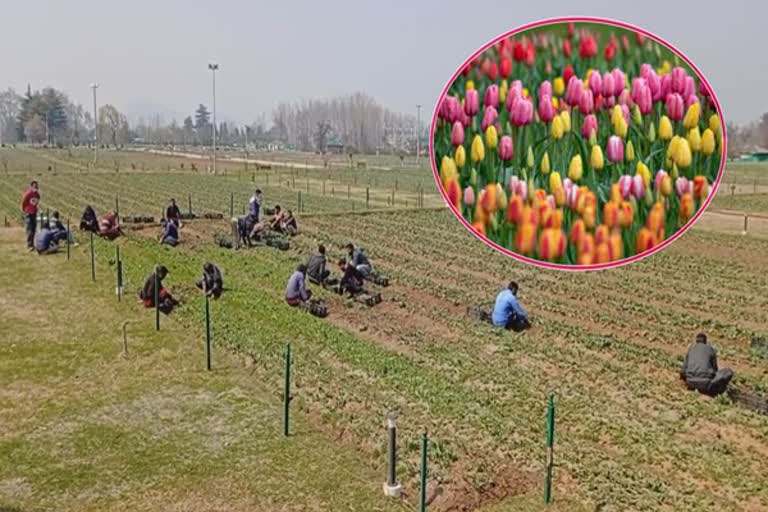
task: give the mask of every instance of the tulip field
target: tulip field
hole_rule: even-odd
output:
[[[454,212],[464,218],[480,236],[528,260],[568,266],[603,267],[637,255],[648,254],[669,237],[687,227],[698,211],[705,207],[718,180],[724,153],[723,124],[713,96],[706,83],[677,54],[648,36],[621,27],[592,23],[563,23],[543,26],[502,38],[466,64],[446,90],[434,121],[432,146],[436,176]]]

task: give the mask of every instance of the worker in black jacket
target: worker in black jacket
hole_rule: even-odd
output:
[[[718,369],[716,350],[707,342],[707,336],[701,333],[696,336],[696,341],[689,349],[685,357],[680,373],[680,378],[685,381],[689,390],[695,390],[712,397],[722,394],[726,389],[733,376],[733,371],[727,368]]]
[[[321,243],[318,247],[318,252],[309,258],[306,264],[308,277],[313,281],[317,283],[322,283],[329,277],[330,272],[326,267],[327,263],[326,254],[326,247]]]

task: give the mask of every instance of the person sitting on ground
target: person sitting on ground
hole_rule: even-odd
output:
[[[181,227],[181,212],[176,203],[175,198],[170,198],[170,204],[167,208],[165,218],[170,222],[174,223],[177,227]]]
[[[342,257],[338,262],[339,268],[342,275],[339,285],[339,290],[341,294],[347,292],[351,298],[363,291],[364,281],[364,276],[349,262]]]
[[[252,240],[256,240],[260,239],[261,235],[268,230],[279,232],[282,232],[283,213],[280,206],[276,204],[272,218],[267,222],[259,222],[254,225],[250,233],[250,237]]]
[[[157,267],[156,273],[152,272],[146,280],[143,288],[139,291],[139,296],[146,308],[155,308],[155,285],[157,280],[158,290],[158,309],[165,314],[169,314],[178,303],[171,295],[169,291],[164,287],[162,282],[170,271],[163,265]]]
[[[305,280],[307,271],[307,266],[301,263],[290,277],[286,288],[285,299],[287,304],[293,306],[297,306],[309,300],[312,294],[310,290],[306,288]]]
[[[507,288],[501,291],[497,296],[493,310],[491,319],[494,326],[501,327],[518,332],[526,329],[530,327],[530,323],[525,312],[519,303],[517,298],[518,286],[517,282],[511,281]]]
[[[95,210],[89,205],[85,207],[85,208],[81,218],[80,225],[80,231],[89,231],[94,233],[98,233],[99,229],[99,222]]]
[[[330,276],[330,271],[326,269],[326,247],[321,243],[318,247],[318,252],[310,257],[306,263],[307,273],[310,279],[311,280],[317,283],[323,283]]]
[[[291,210],[287,210],[282,219],[280,224],[280,228],[282,232],[287,234],[290,236],[295,236],[298,232],[298,227],[296,219],[293,215]]]
[[[113,240],[121,235],[121,230],[114,211],[110,211],[99,221],[99,234],[100,236],[109,240]]]
[[[260,212],[263,199],[262,195],[262,191],[260,189],[256,189],[249,201],[249,215],[252,225],[254,225],[258,223],[260,219]]]
[[[700,332],[695,339],[695,343],[691,345],[685,357],[680,373],[680,377],[686,384],[689,390],[696,390],[703,394],[713,397],[724,393],[734,375],[733,371],[727,368],[718,369],[716,350],[707,342],[707,336]]]
[[[371,274],[372,270],[372,265],[362,249],[356,248],[352,242],[348,242],[345,247],[347,249],[348,255],[347,261],[352,264],[357,271],[365,277]]]
[[[212,263],[206,262],[203,267],[203,274],[202,279],[198,280],[196,283],[197,288],[204,290],[207,296],[212,296],[214,299],[218,299],[221,295],[223,291],[223,281],[220,269]]]
[[[49,226],[50,230],[54,232],[54,237],[57,243],[62,242],[66,242],[69,238],[71,242],[71,236],[69,232],[61,221],[60,216],[58,211],[54,211],[51,216],[51,219],[49,219]]]
[[[58,252],[58,247],[55,233],[47,224],[43,224],[40,230],[37,231],[34,238],[34,248],[38,254],[52,254]]]
[[[163,231],[160,236],[159,240],[161,244],[166,244],[174,247],[178,244],[179,240],[179,229],[176,224],[172,221],[168,221],[163,219],[162,223],[163,227]]]

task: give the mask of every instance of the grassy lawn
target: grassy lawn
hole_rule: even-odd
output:
[[[159,334],[154,329],[151,313],[138,307],[132,293],[119,304],[103,281],[92,285],[86,259],[77,253],[69,263],[63,254],[43,258],[24,251],[21,229],[0,229],[0,411],[0,510],[400,510],[402,504],[382,498],[383,471],[362,462],[354,449],[318,430],[309,415],[295,411],[291,438],[282,437],[281,389],[264,385],[254,367],[246,367],[242,359],[217,350],[212,374],[204,371],[204,352],[200,337],[170,317]],[[121,322],[128,321],[129,353],[122,356]]]

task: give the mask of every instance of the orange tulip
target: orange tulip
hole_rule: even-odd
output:
[[[554,214],[554,210],[551,206],[547,201],[540,201],[535,204],[537,209],[538,213],[539,222],[542,227],[546,227],[552,222],[552,218]]]
[[[559,186],[552,191],[553,195],[555,199],[555,202],[558,207],[562,207],[565,203],[565,190],[563,186]]]
[[[521,195],[515,195],[510,197],[507,209],[507,218],[508,222],[515,224],[520,220],[523,210],[523,200]]]
[[[636,241],[636,253],[639,254],[651,249],[654,245],[655,239],[653,232],[647,227],[642,227],[638,233]]]
[[[450,203],[459,211],[461,211],[461,205],[462,191],[458,181],[455,176],[451,176],[453,177],[448,178],[446,185],[446,192],[448,196]]]
[[[680,197],[679,217],[681,221],[686,222],[693,216],[695,206],[694,205],[693,197],[689,193],[685,193]]]
[[[595,224],[595,212],[593,206],[586,206],[583,211],[582,216],[587,228],[592,229]]]
[[[593,255],[590,253],[582,253],[584,254],[579,254],[577,258],[577,264],[580,265],[592,265],[594,262]]]
[[[568,239],[578,247],[580,243],[582,238],[586,232],[586,227],[584,221],[578,218],[573,224],[571,228],[571,232]]]
[[[530,223],[536,226],[538,223],[538,210],[531,206],[526,205],[523,209],[518,224]]]
[[[535,224],[528,222],[523,222],[518,228],[515,238],[515,244],[517,252],[526,255],[532,254],[536,245],[536,231],[537,229]]]
[[[695,176],[693,182],[694,197],[699,200],[705,199],[708,194],[708,183],[706,177],[702,176]]]
[[[550,223],[546,227],[558,229],[561,229],[563,220],[563,210],[558,208],[554,210],[554,214],[552,215]]]
[[[619,223],[622,227],[626,228],[630,226],[634,219],[634,208],[632,203],[628,201],[623,201],[620,206],[619,215]]]
[[[618,230],[614,230],[610,235],[608,245],[609,245],[611,261],[615,261],[620,260],[623,256],[623,242],[620,234]]]
[[[484,236],[486,235],[485,224],[482,222],[475,221],[472,226],[474,230]]]
[[[610,230],[608,226],[604,224],[600,224],[596,229],[595,234],[595,242],[598,246],[603,243],[607,243],[610,234]]]
[[[619,225],[619,203],[612,200],[605,203],[603,211],[603,221],[607,226],[611,227],[615,227]]]
[[[554,261],[562,257],[565,249],[565,237],[562,231],[563,230],[550,228],[542,231],[542,234],[539,243],[538,251],[539,257],[549,261]]]
[[[665,214],[663,204],[658,202],[654,204],[649,213],[646,222],[646,226],[650,232],[657,232],[661,227],[663,230],[664,220]]]
[[[480,195],[479,202],[480,207],[488,214],[491,214],[495,212],[497,207],[497,188],[496,184],[488,184]]]
[[[600,243],[596,246],[595,253],[595,260],[597,264],[609,263],[611,260],[610,249],[607,243],[603,242],[604,243]]]
[[[622,199],[623,201],[623,196],[622,196],[620,187],[619,187],[618,183],[616,183],[611,186],[610,196],[610,200],[615,202],[617,204],[621,203]]]
[[[594,259],[595,247],[595,238],[593,234],[586,231],[582,236],[580,241],[577,246],[577,251],[579,255],[588,254]]]

